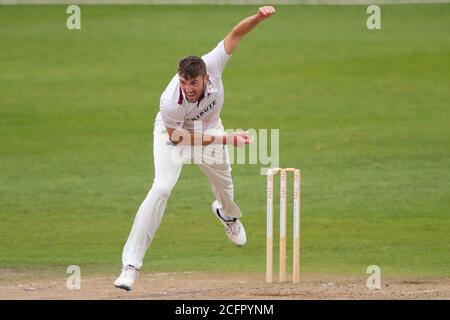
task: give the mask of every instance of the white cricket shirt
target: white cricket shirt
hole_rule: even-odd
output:
[[[156,117],[163,120],[165,126],[169,128],[194,130],[194,121],[201,121],[203,131],[208,129],[217,127],[220,123],[220,112],[224,102],[224,90],[221,77],[225,66],[230,56],[226,52],[224,46],[224,41],[221,41],[212,51],[201,57],[205,63],[209,76],[209,80],[204,93],[204,98],[197,102],[193,103],[188,102],[180,87],[178,73],[174,76],[163,93],[160,98],[160,111]]]

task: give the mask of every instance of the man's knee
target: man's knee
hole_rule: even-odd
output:
[[[173,185],[169,183],[159,182],[154,181],[152,188],[152,192],[156,193],[159,197],[160,196],[164,198],[168,198],[170,195]]]

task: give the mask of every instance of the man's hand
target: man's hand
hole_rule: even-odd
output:
[[[273,15],[276,11],[274,7],[270,6],[262,6],[264,7],[260,7],[258,11],[257,18],[260,21],[262,21],[268,18]]]
[[[252,138],[250,134],[248,132],[244,131],[239,131],[241,132],[235,132],[230,134],[226,136],[226,144],[234,145],[236,147],[241,147],[252,142]]]

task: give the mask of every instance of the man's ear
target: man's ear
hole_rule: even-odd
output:
[[[205,82],[208,82],[209,78],[209,74],[206,73],[204,79]]]

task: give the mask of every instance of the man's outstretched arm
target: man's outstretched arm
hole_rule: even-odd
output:
[[[252,142],[252,138],[250,134],[246,131],[238,131],[233,133],[221,135],[209,135],[198,133],[184,129],[178,129],[170,128],[166,127],[169,136],[169,140],[176,145],[180,143],[184,145],[200,146],[204,145],[214,144],[233,145],[237,147],[241,147]]]
[[[257,14],[248,17],[243,20],[235,26],[229,34],[225,37],[224,42],[225,49],[227,54],[231,55],[233,51],[237,46],[242,38],[249,32],[253,29],[262,21],[268,18],[276,12],[275,8],[271,6],[263,6],[265,7],[260,7]]]

